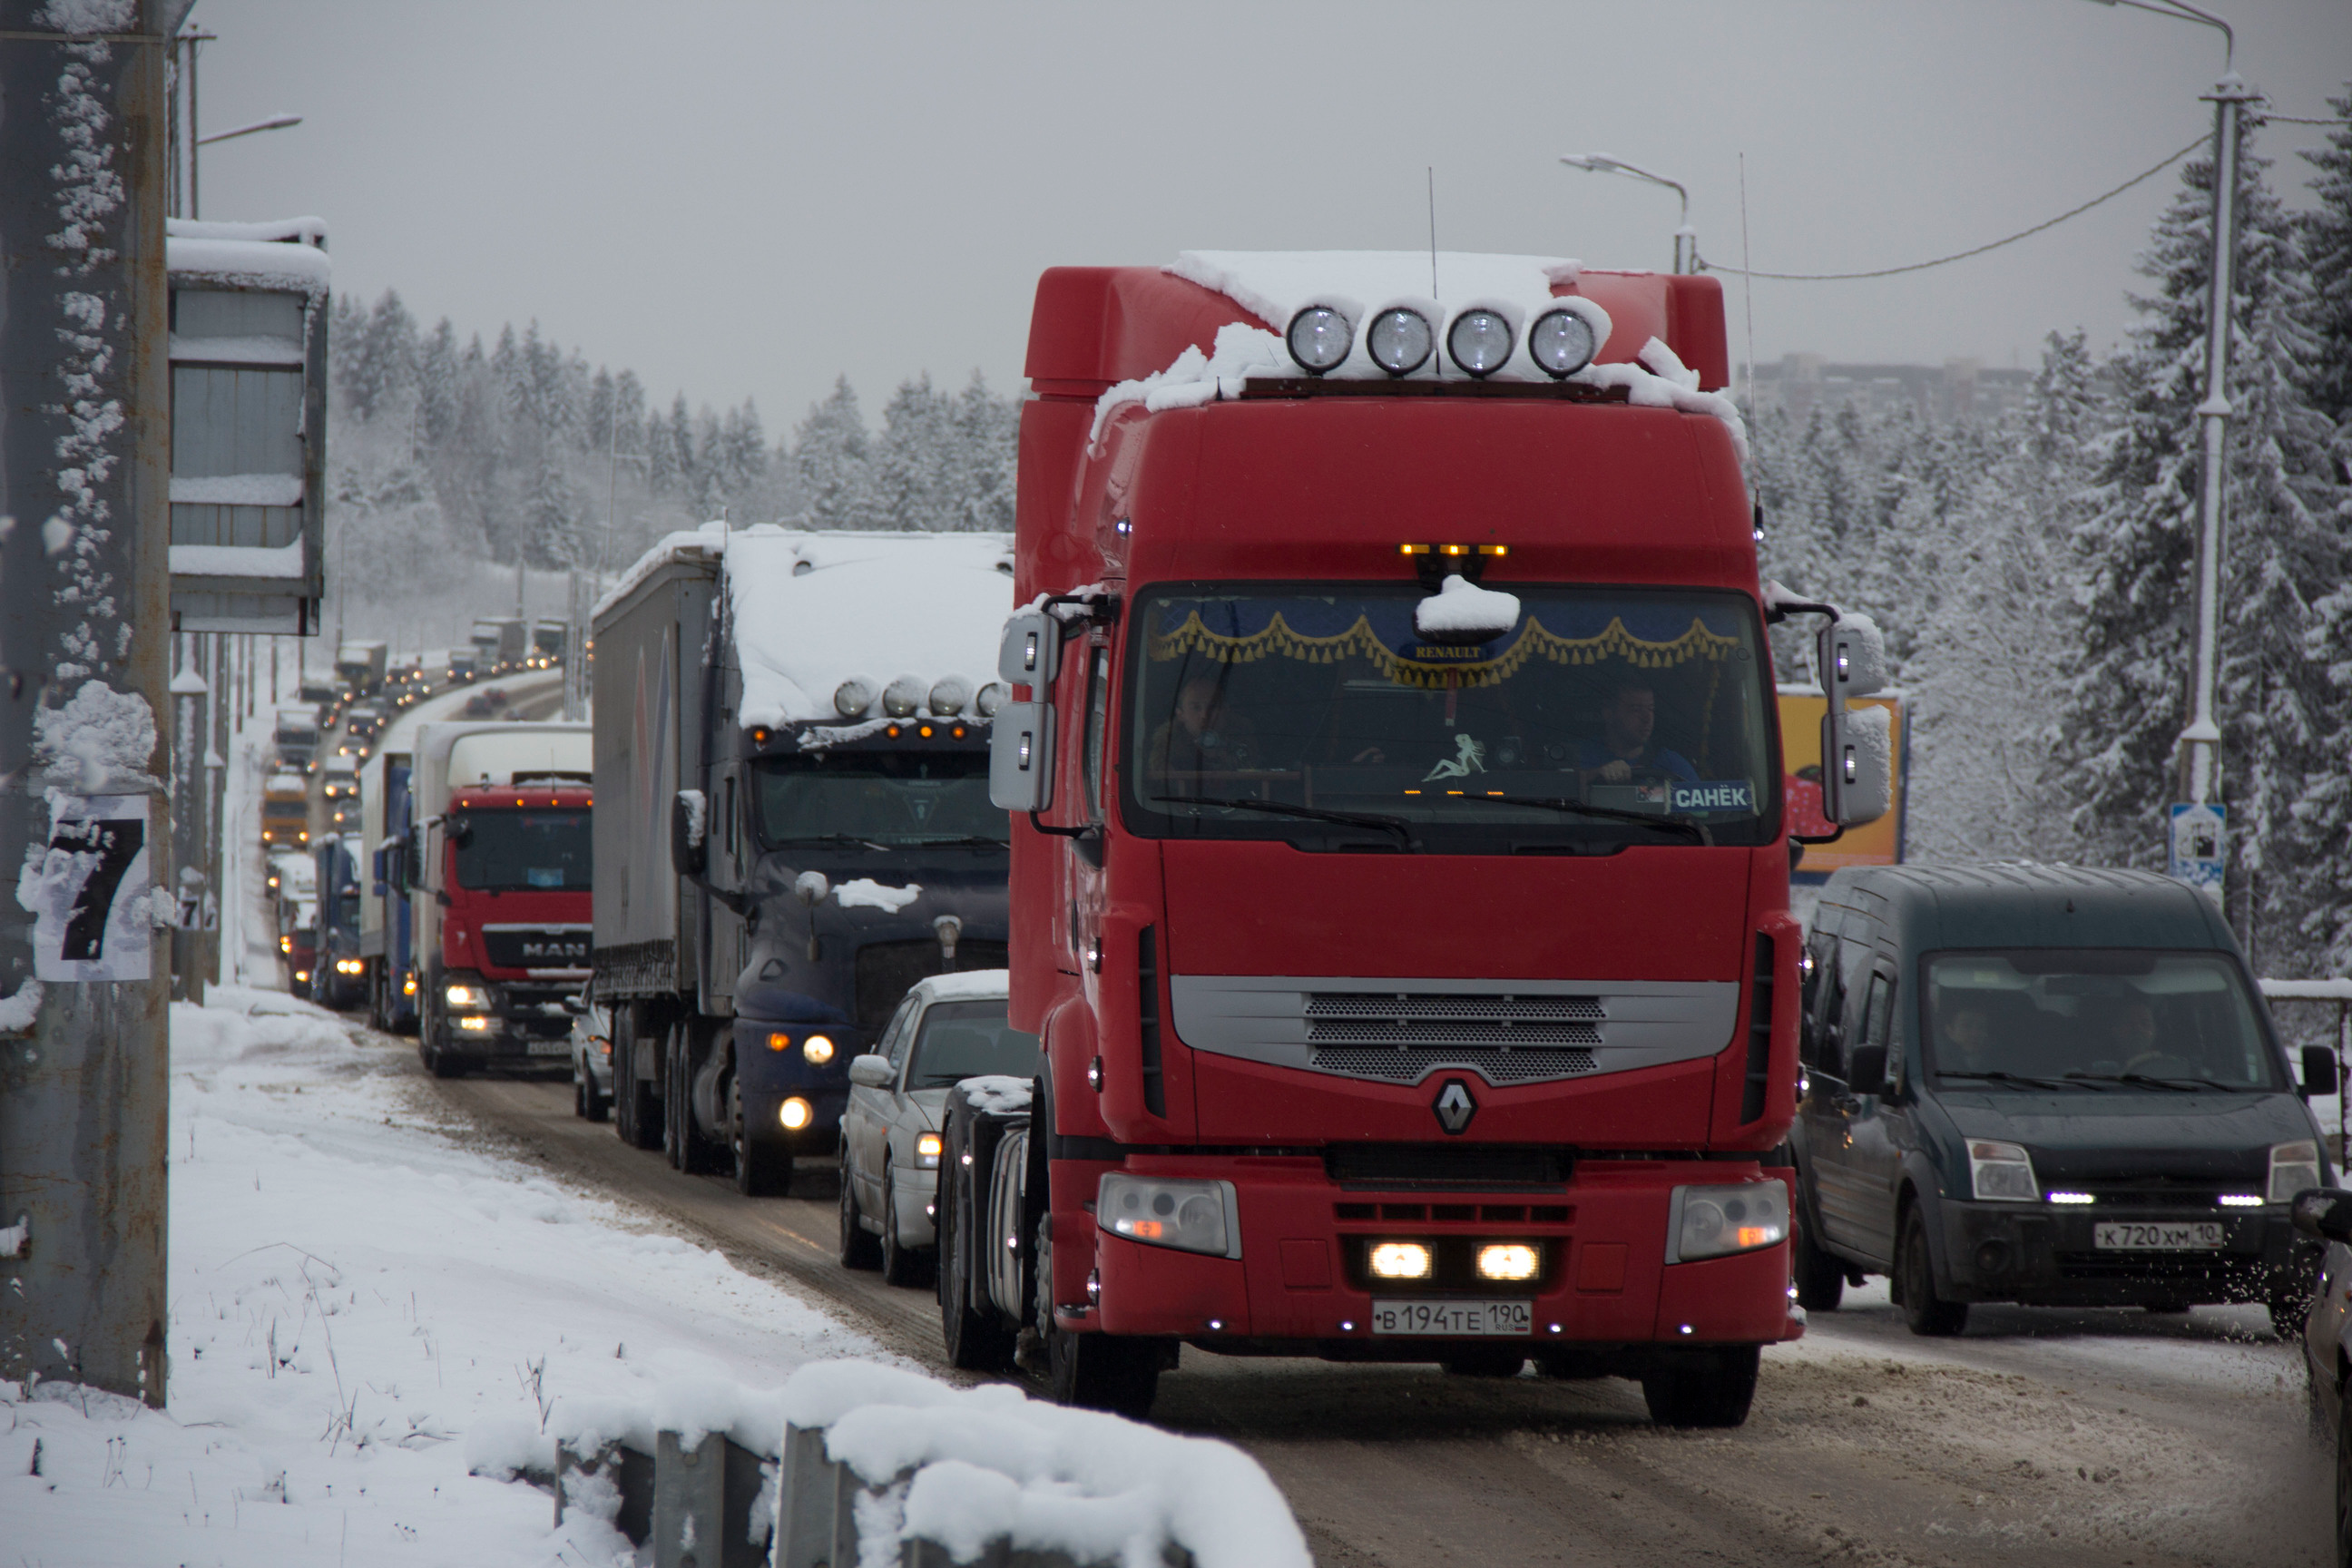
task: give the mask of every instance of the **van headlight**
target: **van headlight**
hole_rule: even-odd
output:
[[[1685,1185],[1673,1188],[1666,1262],[1675,1263],[1758,1250],[1779,1245],[1790,1234],[1788,1189],[1778,1180],[1716,1185]]]
[[[1134,1241],[1197,1253],[1239,1258],[1241,1254],[1235,1191],[1232,1182],[1165,1179],[1107,1173],[1099,1179],[1097,1205],[1097,1224],[1113,1234]]]
[[[2042,1194],[2028,1152],[2020,1143],[1975,1139],[1969,1143],[1972,1194],[1980,1201],[2040,1202]]]
[[[2297,1193],[2323,1185],[2317,1143],[2308,1141],[2274,1145],[2270,1152],[2270,1171],[2267,1194],[2269,1203],[2290,1203]]]

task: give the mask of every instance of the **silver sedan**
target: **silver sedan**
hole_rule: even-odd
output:
[[[996,969],[931,976],[913,986],[872,1052],[849,1063],[851,1088],[841,1125],[840,1259],[846,1268],[883,1269],[886,1280],[898,1286],[920,1284],[931,1264],[936,1240],[933,1215],[945,1099],[958,1081],[1000,1074],[1030,1081],[1041,1068],[1041,1052],[1035,1036],[1011,1027],[1007,1019],[1007,972]]]

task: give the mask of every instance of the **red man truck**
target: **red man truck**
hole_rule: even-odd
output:
[[[1025,1097],[1008,1080],[975,1080],[952,1094],[939,1196],[940,1307],[950,1358],[970,1368],[1002,1363],[1022,1327],[1042,1335],[1059,1399],[1140,1413],[1180,1350],[1440,1363],[1459,1373],[1636,1377],[1659,1421],[1733,1426],[1746,1418],[1762,1346],[1801,1331],[1790,1295],[1790,1200],[1780,1154],[1796,1105],[1801,945],[1787,903],[1791,851],[1766,626],[1802,612],[1823,619],[1817,653],[1838,695],[1823,725],[1831,820],[1859,823],[1885,809],[1886,728],[1844,702],[1884,679],[1874,626],[1760,583],[1717,280],[1478,255],[1188,253],[1171,268],[1054,268],[1036,291],[1019,459],[1015,605],[1000,671],[1015,688],[994,727],[992,795],[1013,815],[1010,1023],[1042,1038],[1045,1068]]]

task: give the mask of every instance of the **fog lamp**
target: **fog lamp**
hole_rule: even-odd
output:
[[[1530,1244],[1489,1244],[1481,1247],[1476,1259],[1477,1272],[1485,1279],[1507,1281],[1524,1281],[1533,1279],[1538,1271],[1540,1258],[1538,1249]]]
[[[1318,376],[1339,367],[1347,359],[1354,342],[1354,323],[1339,311],[1327,305],[1310,305],[1295,314],[1288,326],[1286,342],[1292,357],[1305,370]]]
[[[2218,1203],[2221,1207],[2241,1208],[2260,1206],[2263,1199],[2257,1194],[2222,1194],[2218,1196]]]
[[[1420,367],[1429,358],[1433,343],[1433,333],[1428,320],[1417,310],[1404,307],[1393,307],[1376,315],[1367,332],[1367,349],[1376,364],[1393,376],[1402,376]]]
[[[1432,1250],[1424,1245],[1408,1242],[1387,1242],[1375,1245],[1370,1252],[1369,1268],[1376,1278],[1393,1279],[1422,1279],[1429,1278],[1433,1271],[1433,1262]]]
[[[779,1121],[782,1128],[789,1131],[797,1131],[808,1127],[813,1120],[813,1110],[807,1100],[796,1096],[785,1099],[779,1110]]]
[[[1509,321],[1499,312],[1486,308],[1472,308],[1457,316],[1447,331],[1448,353],[1460,368],[1475,377],[1484,377],[1501,368],[1510,356],[1515,337]]]
[[[497,1021],[488,1016],[473,1015],[459,1018],[455,1022],[461,1031],[475,1033],[490,1032]]]
[[[354,960],[339,960],[336,963],[336,969],[339,973],[349,975],[356,975],[363,973],[364,965],[363,961]]]
[[[915,1147],[919,1168],[936,1169],[940,1163],[942,1146],[940,1135],[936,1132],[924,1132],[918,1135]]]
[[[822,1067],[829,1063],[835,1056],[835,1047],[829,1037],[820,1034],[808,1037],[802,1047],[804,1058],[810,1065]]]
[[[1593,329],[1581,314],[1566,308],[1557,308],[1539,316],[1528,329],[1528,352],[1538,366],[1555,378],[1563,378],[1585,368],[1598,350]]]
[[[877,698],[873,683],[861,678],[853,678],[841,683],[834,695],[834,703],[837,712],[844,718],[856,719],[868,710]]]

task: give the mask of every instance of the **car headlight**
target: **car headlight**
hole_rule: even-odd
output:
[[[918,1135],[915,1146],[918,1166],[924,1169],[936,1169],[940,1163],[942,1147],[941,1136],[938,1133],[927,1131]]]
[[[1236,1197],[1232,1182],[1180,1180],[1108,1173],[1099,1178],[1096,1221],[1113,1234],[1135,1241],[1196,1253],[1239,1258],[1240,1246]]]
[[[1972,1194],[1979,1201],[2039,1202],[2042,1194],[2028,1152],[2020,1143],[1977,1139],[1969,1144]]]
[[[445,1002],[452,1007],[488,1008],[491,1004],[487,987],[452,983],[445,988]]]
[[[1753,1251],[1779,1245],[1790,1234],[1788,1189],[1777,1179],[1732,1184],[1685,1185],[1673,1189],[1666,1262],[1673,1263]]]
[[[805,1061],[813,1066],[822,1067],[831,1062],[835,1056],[835,1047],[829,1037],[821,1034],[810,1035],[803,1043],[802,1051]]]
[[[2268,1202],[2287,1204],[2301,1191],[2323,1185],[2317,1143],[2305,1141],[2274,1145],[2270,1152],[2270,1173],[2267,1189]]]

